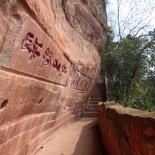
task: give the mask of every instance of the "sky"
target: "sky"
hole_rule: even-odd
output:
[[[117,1],[120,2],[120,10],[119,8],[120,14],[120,24],[121,28],[122,36],[124,36],[129,33],[129,30],[133,29],[133,31],[131,33],[135,34],[140,29],[143,27],[146,27],[138,33],[138,35],[146,33],[149,31],[154,29],[155,27],[155,0],[109,0],[110,3],[107,6],[108,25],[110,25],[114,28],[116,33],[118,33],[117,14]],[[124,23],[125,19],[127,19],[126,22],[125,21]],[[134,29],[132,28],[137,27]]]

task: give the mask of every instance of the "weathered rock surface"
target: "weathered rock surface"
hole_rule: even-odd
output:
[[[138,110],[129,108],[125,108],[118,104],[115,104],[107,102],[108,103],[100,104],[98,106],[98,112],[99,126],[102,137],[102,141],[103,145],[106,150],[108,155],[154,155],[155,153],[155,113],[152,113]]]
[[[50,0],[1,0],[0,3],[0,155],[30,155],[35,153],[35,151],[57,131],[80,117],[86,102],[84,102],[87,98],[91,90],[94,85],[100,70],[100,53],[106,42],[106,19],[104,2],[100,0],[96,1],[92,0]]]

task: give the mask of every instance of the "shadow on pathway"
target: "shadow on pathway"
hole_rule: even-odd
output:
[[[45,144],[42,147],[36,154],[37,155],[106,155],[102,153],[100,148],[98,132],[98,124],[97,118],[81,118],[81,119],[66,128]]]

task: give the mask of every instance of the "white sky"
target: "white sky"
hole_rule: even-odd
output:
[[[128,16],[127,21],[128,24],[124,27],[122,27],[121,31],[123,32],[122,36],[129,33],[129,29],[131,29],[137,25],[137,23],[140,23],[137,28],[138,29],[141,27],[142,27],[147,24],[147,25],[147,28],[142,31],[141,32],[141,33],[145,33],[150,30],[153,30],[155,27],[155,0],[110,0],[110,3],[107,7],[108,21],[109,25],[113,25],[111,26],[115,28],[115,31],[118,31],[117,26],[117,1],[119,2],[121,1],[120,6],[120,20],[121,26],[124,22],[124,21],[126,18]],[[132,8],[132,13],[128,14],[130,13]],[[135,29],[136,30],[132,32],[136,32],[137,30]],[[150,21],[149,25],[148,22],[148,21]],[[132,15],[132,19],[131,17]],[[129,14],[129,17],[128,15]]]

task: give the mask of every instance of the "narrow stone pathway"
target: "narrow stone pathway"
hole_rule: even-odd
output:
[[[84,118],[86,117],[82,118],[68,127],[66,128],[45,144],[40,149],[36,154],[37,155],[103,155],[103,154],[100,149],[99,139],[98,132],[97,124],[98,122],[97,118]]]

